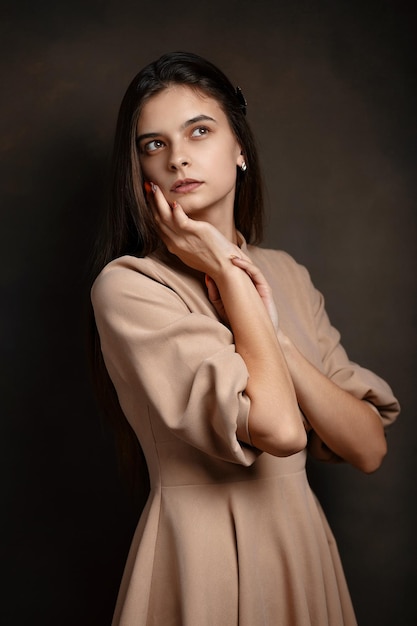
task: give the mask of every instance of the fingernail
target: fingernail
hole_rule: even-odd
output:
[[[153,194],[154,193],[155,193],[157,189],[157,186],[152,182],[150,183]]]
[[[147,194],[151,193],[152,187],[151,189],[151,184],[147,181],[144,182],[144,187],[145,191]]]
[[[178,207],[176,206],[178,206],[176,201],[173,201],[172,204],[172,208],[174,209]]]

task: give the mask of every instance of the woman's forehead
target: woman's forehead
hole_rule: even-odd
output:
[[[169,123],[180,125],[188,120],[201,115],[206,115],[213,118],[217,121],[223,120],[225,116],[223,111],[216,99],[208,95],[199,89],[186,85],[180,85],[174,84],[168,86],[161,91],[149,98],[144,104],[141,110],[138,121],[138,127],[143,131],[144,127],[158,125],[165,125]]]

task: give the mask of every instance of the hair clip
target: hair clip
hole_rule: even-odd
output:
[[[247,102],[243,94],[242,90],[238,85],[236,88],[236,95],[243,113],[245,116],[246,114],[247,106]]]

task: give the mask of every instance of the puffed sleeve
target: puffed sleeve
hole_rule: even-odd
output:
[[[153,432],[156,438],[174,435],[193,446],[217,458],[245,465],[253,463],[259,452],[237,441],[236,431],[238,427],[248,428],[249,400],[245,393],[248,375],[244,361],[235,350],[231,332],[213,316],[191,311],[177,292],[171,287],[138,271],[117,265],[99,275],[92,291],[92,301],[103,354],[107,369],[116,389],[123,411],[134,428],[145,413],[154,416]]]
[[[340,342],[340,334],[331,324],[327,315],[323,296],[311,283],[308,278],[311,299],[324,373],[337,385],[359,399],[367,401],[374,410],[380,415],[384,428],[389,427],[396,419],[400,410],[399,404],[388,384],[373,372],[349,360],[346,352]],[[312,432],[309,448],[311,453],[321,460],[335,461],[340,460],[319,439],[316,434]]]

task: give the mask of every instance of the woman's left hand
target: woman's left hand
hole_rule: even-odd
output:
[[[247,256],[242,254],[242,256],[237,256],[232,258],[232,263],[246,272],[251,279],[268,312],[276,332],[278,333],[279,329],[278,315],[271,288],[269,284],[260,270]]]
[[[278,315],[275,303],[273,299],[272,291],[268,283],[259,268],[240,250],[241,256],[232,256],[231,260],[234,265],[242,269],[251,279],[270,317],[276,332],[279,333]],[[205,280],[208,292],[209,299],[215,308],[219,316],[225,324],[229,324],[217,286],[214,280],[206,274]]]

